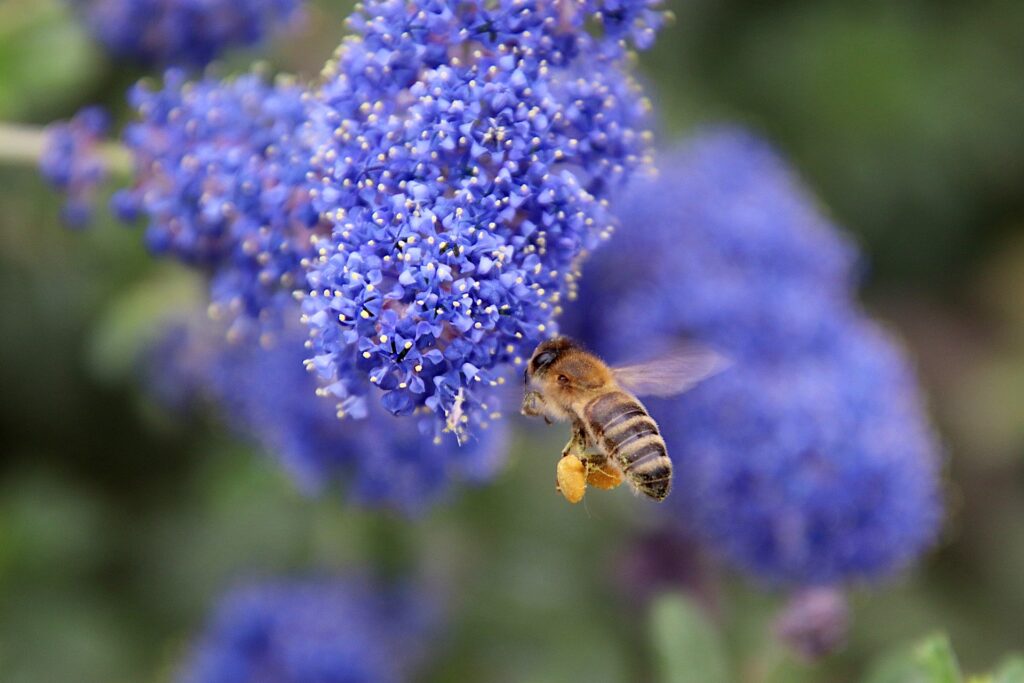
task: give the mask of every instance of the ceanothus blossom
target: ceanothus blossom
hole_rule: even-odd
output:
[[[629,38],[646,45],[661,18],[649,2],[427,1],[382,0],[368,3],[349,20],[354,31],[325,70],[312,106],[315,125],[329,132],[314,156],[314,205],[332,225],[331,235],[317,238],[318,255],[310,267],[304,310],[310,333],[310,364],[345,414],[364,415],[368,403],[379,402],[393,415],[429,415],[435,432],[452,431],[462,438],[495,410],[490,388],[502,382],[501,371],[527,357],[537,343],[556,332],[556,317],[572,291],[581,258],[610,233],[615,221],[608,203],[611,193],[648,162],[648,136],[642,128],[648,105],[625,65]],[[599,14],[607,31],[598,39],[585,31],[585,21]]]
[[[437,619],[433,608],[409,587],[385,586],[361,577],[322,577],[252,581],[236,586],[222,598],[176,679],[180,683],[393,683],[406,680],[428,651],[425,645]]]
[[[135,163],[134,184],[114,196],[114,208],[123,219],[130,220],[141,214],[147,220],[146,241],[153,254],[170,256],[206,273],[210,279],[211,313],[232,323],[232,337],[274,335],[280,325],[282,311],[293,311],[292,291],[306,289],[304,261],[314,254],[311,238],[323,227],[311,202],[307,181],[308,161],[316,135],[307,122],[304,88],[293,79],[281,77],[272,82],[255,72],[224,80],[210,78],[190,82],[182,70],[168,70],[159,88],[143,81],[132,90],[128,99],[139,117],[122,134]]]
[[[616,202],[623,223],[608,246],[596,252],[586,266],[575,311],[569,310],[565,328],[614,363],[664,351],[683,340],[712,348],[731,359],[733,366],[680,397],[647,402],[659,423],[679,482],[665,506],[665,519],[735,566],[775,585],[822,586],[891,575],[916,558],[934,540],[941,520],[940,449],[925,412],[914,372],[899,345],[863,313],[855,300],[857,254],[850,242],[831,224],[781,157],[759,138],[739,129],[704,130],[661,158],[657,180],[635,183]]]
[[[39,163],[41,173],[48,182],[67,196],[62,211],[62,218],[70,227],[81,227],[89,222],[98,190],[108,176],[107,164],[103,154],[102,145],[110,125],[109,117],[103,109],[94,106],[81,109],[72,119],[48,126],[46,142]]]
[[[295,24],[302,16],[302,2],[295,0],[69,0],[82,16],[90,31],[113,55],[150,64],[204,66],[231,47],[256,45],[284,25]]]

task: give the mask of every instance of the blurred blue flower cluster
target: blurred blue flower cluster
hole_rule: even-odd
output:
[[[180,69],[166,72],[161,89],[143,82],[133,88],[128,98],[139,119],[125,128],[123,139],[134,160],[134,185],[115,194],[113,206],[122,219],[130,220],[141,214],[148,220],[146,241],[153,253],[170,255],[209,274],[211,285],[211,309],[215,317],[228,318],[234,338],[273,332],[281,325],[281,312],[292,310],[292,290],[308,290],[303,262],[313,255],[310,238],[318,228],[319,218],[311,203],[307,178],[308,160],[315,139],[307,123],[303,87],[285,77],[271,83],[258,72],[223,80],[209,78],[191,83]]]
[[[40,159],[40,170],[46,180],[65,194],[65,202],[62,212],[62,218],[69,226],[78,227],[86,225],[91,217],[98,188],[107,179],[108,170],[100,147],[109,130],[110,122],[108,114],[99,107],[82,108],[71,120],[52,124],[48,129],[45,148]]]
[[[424,637],[437,619],[432,608],[410,590],[379,586],[360,578],[316,578],[254,582],[238,586],[223,597],[188,661],[176,680],[182,683],[395,683],[406,679],[423,654]]]
[[[346,413],[364,414],[367,395],[378,388],[380,402],[395,415],[434,414],[436,430],[463,434],[494,411],[487,388],[498,384],[501,368],[520,361],[556,329],[554,320],[575,276],[577,259],[608,233],[614,221],[606,204],[611,192],[647,161],[647,137],[642,128],[648,106],[624,65],[623,21],[646,44],[659,16],[642,3],[615,4],[610,32],[597,39],[583,29],[583,23],[604,8],[604,3],[493,2],[407,2],[372,1],[350,19],[354,31],[325,70],[313,106],[313,120],[330,133],[313,158],[315,207],[334,225],[330,239],[318,240],[319,254],[309,273],[310,291],[304,304],[313,350],[311,364]]]
[[[679,484],[669,500],[670,515],[738,567],[773,583],[822,584],[886,575],[902,567],[934,539],[941,516],[938,446],[922,408],[914,375],[896,344],[859,310],[855,302],[856,251],[820,213],[793,174],[766,143],[741,130],[718,129],[704,132],[662,158],[658,180],[633,185],[617,202],[623,225],[610,244],[588,262],[580,289],[580,305],[565,325],[611,359],[628,359],[635,349],[667,349],[682,339],[696,340],[730,356],[734,366],[681,398],[649,402],[673,457]]]
[[[504,464],[507,442],[504,422],[494,423],[460,446],[451,434],[436,437],[424,433],[417,421],[395,417],[374,404],[364,420],[339,421],[330,402],[318,398],[315,379],[303,369],[303,335],[296,324],[289,325],[268,349],[250,340],[228,342],[218,327],[200,316],[171,326],[148,355],[147,368],[156,396],[172,406],[208,402],[238,434],[254,439],[278,461],[305,493],[319,493],[329,489],[343,490],[349,501],[368,506],[383,506],[412,515],[438,499],[455,483],[487,480]]]
[[[836,337],[835,326],[845,324],[856,283],[857,254],[854,246],[822,216],[812,196],[804,190],[785,163],[764,141],[737,129],[722,128],[706,131],[658,159],[659,179],[634,184],[615,201],[623,225],[608,249],[599,250],[586,270],[579,299],[608,313],[598,316],[586,315],[582,307],[567,310],[568,327],[587,339],[598,340],[601,351],[622,358],[633,350],[689,334],[732,358],[776,361],[803,356]]]
[[[257,44],[283,25],[295,22],[301,17],[302,3],[297,0],[69,0],[96,38],[114,55],[150,64],[203,66],[231,47]]]

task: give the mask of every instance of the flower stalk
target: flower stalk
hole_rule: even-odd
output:
[[[41,159],[47,143],[48,132],[46,127],[18,123],[0,122],[0,164],[11,165],[37,165]],[[110,141],[99,145],[98,150],[108,171],[118,175],[130,174],[132,166],[130,152],[121,143]]]

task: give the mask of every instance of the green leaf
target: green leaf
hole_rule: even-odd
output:
[[[683,595],[671,594],[660,597],[651,607],[651,635],[658,681],[662,683],[727,683],[732,680],[727,670],[725,652],[718,632],[695,605]]]
[[[947,636],[943,634],[937,634],[927,638],[910,648],[902,649],[880,659],[870,668],[869,673],[864,679],[864,683],[961,683],[962,677],[958,665]]]
[[[142,281],[113,302],[95,326],[88,348],[88,363],[95,376],[110,381],[118,380],[130,373],[146,348],[157,341],[169,320],[183,320],[199,309],[205,293],[200,281],[187,271],[176,267],[155,268],[152,276]]]
[[[926,676],[925,680],[929,683],[959,683],[963,680],[957,660],[947,636],[943,634],[937,634],[927,638],[914,648],[914,659]]]
[[[992,678],[992,683],[1024,683],[1024,656],[1020,655],[1014,655],[1007,659],[998,668]]]

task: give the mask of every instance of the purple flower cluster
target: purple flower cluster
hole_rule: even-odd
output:
[[[381,587],[367,580],[346,578],[314,579],[255,582],[240,586],[229,592],[221,601],[178,678],[179,683],[393,683],[406,679],[425,653],[422,644],[435,619],[430,608],[408,590]]]
[[[733,358],[783,359],[802,355],[833,338],[856,285],[857,250],[827,219],[787,165],[764,141],[738,130],[723,129],[695,137],[689,144],[659,159],[660,179],[635,185],[615,202],[624,225],[609,248],[596,253],[592,274],[581,283],[581,301],[599,302],[605,315],[584,315],[582,308],[568,310],[566,325],[589,338],[601,338],[603,350],[615,357],[627,356],[631,349],[649,348],[653,340],[693,336]]]
[[[303,262],[314,254],[311,239],[318,229],[319,216],[311,204],[306,178],[313,132],[307,124],[303,87],[284,78],[272,83],[255,73],[224,81],[210,79],[189,83],[180,70],[169,70],[159,90],[141,83],[132,90],[129,101],[140,119],[126,128],[123,140],[134,156],[135,184],[114,196],[115,209],[124,220],[143,214],[148,222],[146,239],[153,253],[167,254],[205,271],[210,276],[212,309],[216,317],[228,316],[236,336],[276,330],[282,310],[289,310],[293,289],[307,290]]]
[[[488,388],[500,382],[500,369],[529,355],[535,344],[555,332],[555,320],[575,278],[578,259],[609,233],[614,221],[607,203],[612,191],[647,160],[647,137],[641,128],[648,107],[622,63],[628,35],[647,45],[660,17],[646,2],[557,3],[523,0],[453,2],[370,1],[351,21],[355,34],[343,44],[315,96],[313,117],[329,134],[314,156],[315,206],[333,225],[331,237],[318,240],[319,254],[308,275],[309,295],[303,302],[314,354],[309,363],[347,414],[364,412],[367,395],[376,391],[384,407],[394,415],[433,414],[435,429],[463,434],[472,423],[487,419]],[[599,13],[608,31],[599,39],[583,30],[586,21]]]
[[[506,447],[504,423],[489,425],[460,446],[452,435],[424,435],[416,421],[394,417],[375,404],[362,420],[338,420],[331,403],[318,397],[315,379],[303,368],[304,350],[298,324],[287,327],[269,349],[248,340],[230,343],[205,319],[169,329],[166,342],[154,354],[159,393],[179,405],[199,398],[211,402],[238,433],[253,438],[279,461],[305,493],[316,493],[339,487],[356,504],[394,508],[412,514],[442,496],[455,481],[483,481],[494,475],[505,461]]]
[[[109,118],[105,111],[97,107],[88,107],[81,110],[70,120],[51,125],[47,131],[46,145],[40,159],[40,170],[45,179],[67,196],[61,215],[67,224],[76,227],[86,225],[91,217],[98,187],[107,179],[107,169],[100,147],[109,128]]]
[[[669,405],[656,406],[680,481],[673,498],[673,513],[680,516],[721,555],[758,576],[777,583],[820,584],[885,575],[906,565],[933,539],[940,519],[936,442],[920,406],[914,379],[893,342],[867,321],[850,322],[829,348],[781,363],[745,361]]]
[[[570,311],[569,328],[614,361],[636,355],[634,349],[659,349],[683,338],[697,340],[729,356],[734,366],[678,399],[649,402],[660,423],[680,482],[669,501],[671,516],[719,554],[757,577],[776,583],[819,584],[887,575],[914,559],[934,537],[941,518],[938,447],[920,403],[915,378],[898,346],[862,314],[855,303],[854,249],[819,213],[792,173],[765,143],[742,131],[727,129],[703,133],[662,160],[660,179],[633,187],[617,204],[624,222],[610,244],[589,260],[580,289],[580,306],[601,316]]]
[[[642,128],[649,106],[627,68],[630,45],[647,46],[662,20],[653,0],[591,0],[563,3],[534,0],[407,1],[375,0],[359,7],[349,21],[353,32],[324,70],[315,93],[287,78],[271,82],[256,72],[223,81],[210,77],[190,82],[179,68],[167,71],[160,86],[142,83],[129,93],[136,119],[122,135],[134,163],[134,182],[114,196],[113,207],[123,220],[145,219],[147,246],[204,272],[210,283],[210,311],[242,350],[213,364],[215,377],[206,382],[243,425],[284,456],[305,482],[333,481],[335,467],[359,470],[368,480],[404,469],[428,496],[451,474],[487,473],[496,460],[474,442],[497,416],[495,390],[503,371],[556,331],[555,319],[573,291],[580,261],[616,223],[608,200],[649,159],[649,135]],[[376,480],[352,485],[358,498],[403,499]],[[293,354],[302,354],[312,377],[290,376]],[[366,418],[366,425],[342,428],[322,416]],[[469,444],[462,452],[432,446],[452,438]],[[309,328],[296,342],[293,325],[301,319]],[[386,443],[370,439],[386,423]],[[254,340],[282,352],[258,352]],[[415,415],[423,419],[402,422],[390,417]],[[331,399],[313,404],[314,391]]]
[[[114,55],[151,64],[203,66],[231,47],[251,45],[264,41],[268,35],[281,26],[296,22],[300,18],[302,6],[298,0],[71,0],[96,38]]]

